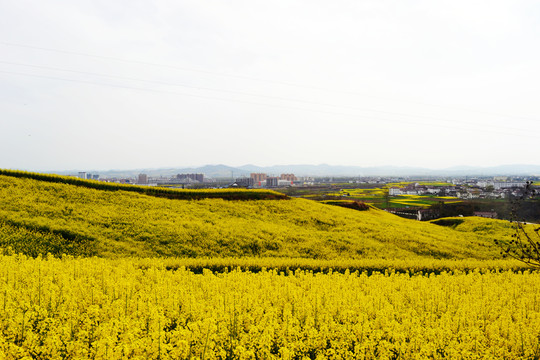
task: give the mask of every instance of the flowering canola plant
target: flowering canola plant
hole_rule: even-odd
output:
[[[28,258],[23,255],[0,256],[0,358],[21,359],[41,358],[48,359],[395,359],[531,359],[539,356],[540,314],[540,272],[482,271],[402,274],[389,271],[384,273],[336,272],[321,273],[299,270],[289,273],[268,269],[255,273],[233,269],[218,274],[207,270],[198,275],[184,268],[168,271],[161,260],[147,260],[143,268],[133,259],[110,260],[95,258]]]
[[[492,239],[510,239],[514,231],[509,222],[489,220],[488,225],[498,233],[482,236],[475,232],[455,231],[446,227],[402,218],[373,208],[367,211],[358,211],[327,205],[304,199],[235,201],[221,199],[173,200],[126,191],[107,191],[57,183],[0,175],[0,247],[12,247],[15,252],[33,256],[50,253],[59,257],[64,253],[72,255],[115,257],[119,256],[226,257],[260,256],[271,257],[302,257],[326,259],[339,258],[414,258],[421,257],[494,259],[500,250]]]

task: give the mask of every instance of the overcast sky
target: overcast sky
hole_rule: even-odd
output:
[[[360,1],[234,1],[126,0],[122,1],[0,0],[0,167],[38,171],[122,169],[195,166],[220,163],[229,165],[320,164],[371,166],[391,165],[439,168],[460,165],[540,164],[540,3],[533,1]]]

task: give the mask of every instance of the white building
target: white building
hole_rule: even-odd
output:
[[[495,182],[493,183],[494,189],[512,188],[517,187],[525,188],[524,187],[526,186],[525,182]]]

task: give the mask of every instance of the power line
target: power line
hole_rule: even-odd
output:
[[[410,114],[405,113],[363,108],[357,107],[338,105],[313,101],[275,96],[264,95],[245,92],[196,86],[160,81],[114,75],[92,72],[65,69],[53,67],[4,61],[0,61],[1,64],[6,64],[41,69],[80,74],[103,77],[114,79],[136,81],[154,84],[209,91],[227,93],[238,95],[243,95],[255,97],[301,103],[305,104],[329,107],[341,109],[364,111],[386,114],[441,121],[471,125],[471,122],[466,121],[454,120],[422,115]],[[490,127],[505,130],[520,131],[520,129],[489,124]],[[474,124],[480,126],[479,124]]]
[[[120,62],[144,65],[185,71],[202,73],[206,74],[213,75],[243,79],[261,82],[265,82],[300,87],[306,87],[303,85],[280,81],[263,79],[239,75],[221,73],[198,69],[189,68],[171,65],[135,60],[132,60],[108,56],[98,55],[79,52],[49,48],[26,45],[3,42],[0,42],[1,45],[26,48],[45,51],[61,53],[108,60],[112,60]]]
[[[197,98],[239,103],[269,107],[297,110],[317,113],[352,117],[364,120],[376,120],[402,124],[416,125],[462,130],[462,128],[452,126],[437,124],[397,120],[375,117],[365,117],[355,114],[309,109],[289,106],[263,103],[257,102],[200,95],[183,93],[170,91],[120,85],[101,83],[93,81],[80,80],[31,74],[0,70],[0,73],[23,76],[70,82],[125,89],[135,90],[149,92],[177,95]],[[494,131],[490,129],[481,129],[485,132],[522,137],[529,137],[538,138],[529,134],[512,134]],[[515,131],[525,131],[518,129],[511,129]]]
[[[260,82],[270,83],[300,88],[340,94],[354,95],[384,100],[396,101],[401,102],[432,107],[476,113],[493,116],[532,121],[539,121],[538,119],[511,115],[494,113],[478,110],[432,104],[416,101],[391,98],[356,92],[355,91],[335,90],[308,85],[276,80],[264,79],[240,75],[222,73],[204,70],[157,63],[106,56],[73,51],[34,46],[0,41],[0,45],[31,49],[52,52],[81,56],[99,59],[150,66],[192,72],[202,73],[217,76],[241,79]]]

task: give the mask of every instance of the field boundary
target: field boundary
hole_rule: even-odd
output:
[[[186,270],[196,274],[202,274],[208,271],[216,274],[234,271],[256,273],[268,271],[273,271],[291,276],[298,272],[308,272],[316,274],[347,273],[356,273],[369,275],[397,273],[413,276],[432,274],[439,275],[444,273],[449,274],[470,273],[475,272],[486,273],[510,271],[514,273],[539,270],[515,260],[487,260],[465,259],[454,260],[434,259],[331,259],[289,258],[270,258],[266,257],[256,258],[245,257],[241,258],[158,258],[138,259],[134,261],[134,267],[146,270],[154,267],[163,268],[170,271]]]

